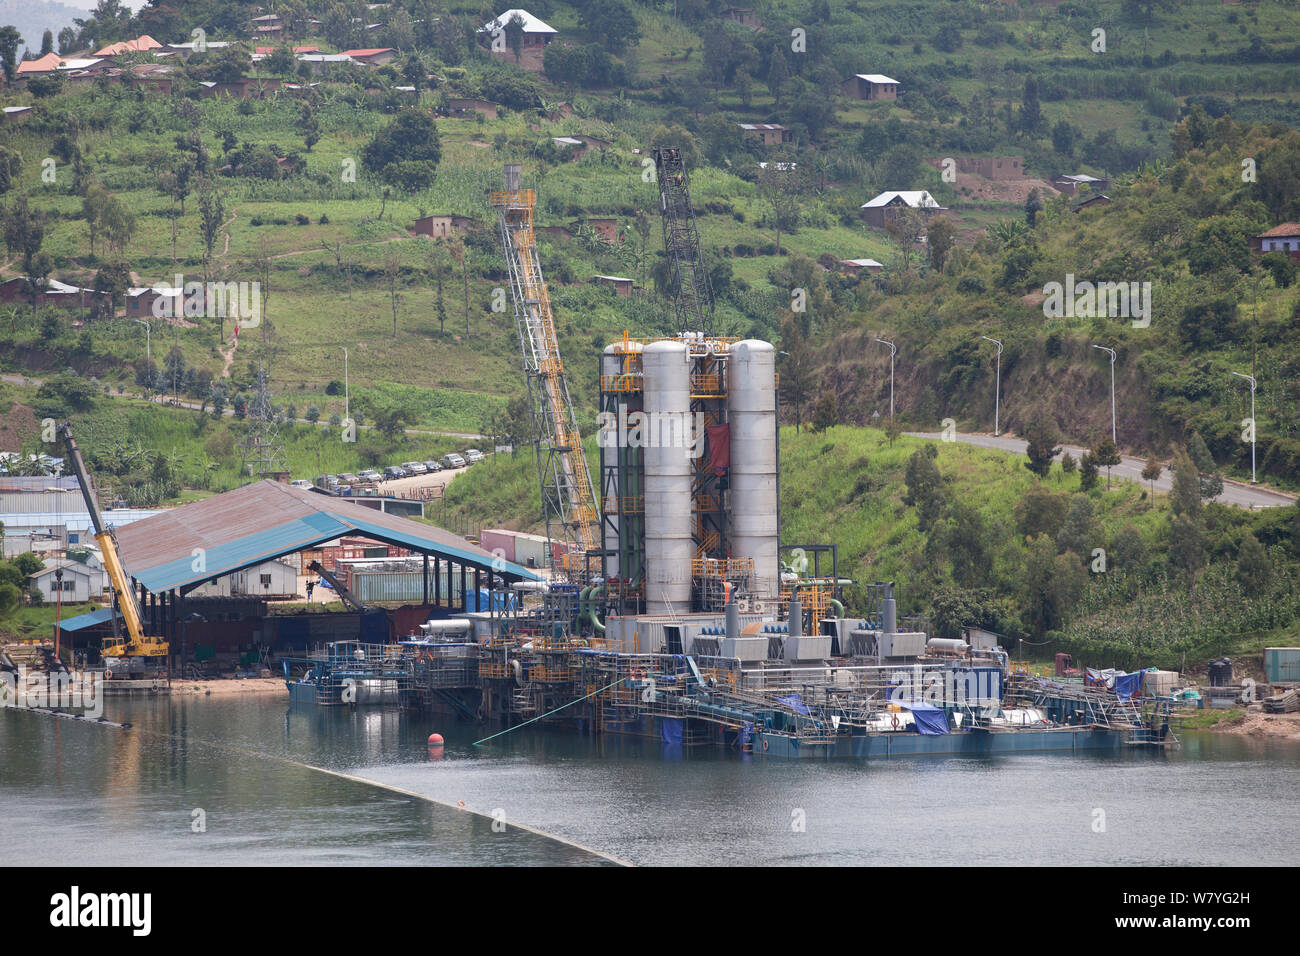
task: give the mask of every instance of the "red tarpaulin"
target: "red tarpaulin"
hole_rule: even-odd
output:
[[[730,424],[722,424],[707,427],[710,453],[710,465],[715,472],[720,473],[728,471],[730,462]]]

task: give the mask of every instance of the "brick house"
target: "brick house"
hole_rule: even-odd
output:
[[[885,191],[861,206],[863,218],[868,224],[882,229],[903,210],[908,208],[917,209],[927,216],[944,210],[927,191]]]
[[[526,10],[515,8],[506,11],[477,30],[479,41],[488,48],[492,56],[509,60],[524,69],[534,72],[541,72],[545,48],[557,37],[559,32]],[[518,55],[510,48],[505,28],[516,16],[522,23],[521,47]]]
[[[1266,254],[1272,252],[1283,252],[1293,259],[1300,261],[1300,223],[1291,222],[1279,225],[1255,237],[1251,243],[1253,250],[1260,254]]]
[[[738,124],[744,135],[759,139],[766,146],[778,145],[792,141],[793,137],[792,131],[780,124],[743,124]]]
[[[857,74],[843,82],[841,88],[843,95],[854,99],[871,101],[878,100],[896,100],[899,84],[895,79],[879,74]]]
[[[448,214],[426,216],[415,220],[410,230],[414,235],[432,238],[445,238],[464,234],[476,227],[478,223],[471,218],[465,216]]]

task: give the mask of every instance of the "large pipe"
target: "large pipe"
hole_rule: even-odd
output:
[[[775,352],[771,343],[758,340],[744,340],[731,347],[728,361],[727,378],[730,443],[729,495],[730,501],[730,548],[732,557],[752,559],[754,567],[754,590],[759,598],[774,598],[779,591],[778,518],[776,441]]]
[[[604,584],[601,583],[594,586],[591,590],[591,594],[588,601],[588,608],[587,613],[588,619],[597,633],[604,635],[607,630],[606,625],[598,619],[595,602],[595,593],[604,591]]]
[[[725,634],[728,639],[734,640],[740,636],[740,630],[739,611],[737,605],[733,599],[725,605]]]
[[[787,623],[788,627],[788,635],[792,638],[799,638],[802,634],[802,605],[798,598],[796,589],[792,594],[789,606]]]

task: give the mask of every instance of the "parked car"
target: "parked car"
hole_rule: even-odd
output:
[[[421,475],[427,473],[427,469],[423,463],[419,461],[414,461],[403,463],[401,467],[406,471],[408,475]]]
[[[359,473],[359,477],[366,482],[375,482],[383,480],[381,475],[375,469],[368,469]]]
[[[405,470],[400,466],[388,466],[384,469],[383,476],[384,480],[397,479],[407,477]]]
[[[449,453],[441,459],[444,468],[453,469],[465,468],[466,464],[465,460],[458,454],[454,453]]]
[[[428,460],[424,462],[426,468],[426,472],[431,474],[439,472],[442,470],[442,466],[437,460]]]
[[[290,482],[291,486],[297,488],[305,490],[310,490],[314,485],[310,480],[302,479],[298,479]]]
[[[360,483],[361,479],[356,474],[350,473],[342,473],[338,476],[340,481],[340,482],[351,485]]]
[[[471,448],[464,453],[464,460],[469,464],[473,464],[484,460],[485,457],[481,451],[477,449]]]
[[[323,474],[315,478],[314,482],[314,486],[331,492],[339,483],[339,476],[331,474]]]

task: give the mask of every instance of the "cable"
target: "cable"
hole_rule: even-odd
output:
[[[627,678],[621,678],[589,694],[569,702],[548,712],[483,739],[474,742],[469,746],[477,746],[524,726],[543,719],[579,702],[590,698],[623,682]]]

